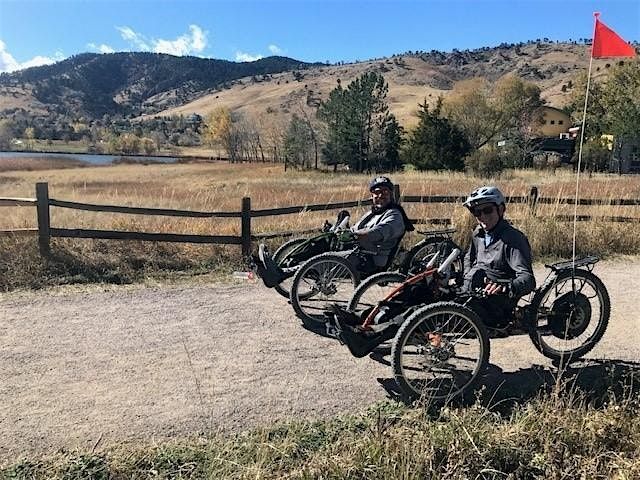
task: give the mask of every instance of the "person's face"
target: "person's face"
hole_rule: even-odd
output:
[[[493,229],[500,219],[501,215],[504,211],[504,207],[502,205],[498,206],[493,203],[476,206],[473,208],[472,213],[476,219],[477,223],[486,231]]]
[[[385,187],[376,187],[371,191],[372,199],[374,210],[379,210],[384,208],[390,204],[392,199],[392,191]]]

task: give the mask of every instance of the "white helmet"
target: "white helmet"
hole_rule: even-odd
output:
[[[463,204],[466,207],[470,210],[479,205],[490,203],[494,203],[497,205],[505,204],[505,198],[501,191],[496,186],[484,186],[474,190]]]

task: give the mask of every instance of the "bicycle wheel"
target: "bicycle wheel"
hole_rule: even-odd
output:
[[[306,241],[306,238],[295,238],[289,240],[280,246],[275,252],[273,256],[273,260],[278,266],[283,267],[283,265],[287,260],[287,256],[297,247]],[[291,277],[284,280],[279,284],[274,287],[279,294],[288,299],[290,297],[290,293],[292,281],[292,277]],[[295,265],[286,264],[286,267],[291,267]]]
[[[573,276],[571,270],[564,270],[558,273],[557,278],[542,286],[535,294],[530,307],[535,317],[535,328],[530,333],[531,339],[538,350],[545,356],[553,360],[567,361],[579,358],[592,350],[605,333],[610,315],[610,298],[605,286],[599,278],[591,272],[577,269]]]
[[[400,269],[404,274],[412,268],[416,266],[421,262],[428,262],[438,250],[440,243],[444,241],[444,237],[439,236],[435,237],[428,237],[422,240],[412,247],[407,254],[402,266]]]
[[[427,401],[447,401],[470,389],[489,359],[489,342],[486,329],[477,314],[468,308],[453,302],[438,302],[421,308],[408,317],[394,338],[392,349],[392,367],[396,383],[402,392],[411,400],[420,399]]]
[[[301,265],[293,278],[290,297],[291,303],[295,312],[306,326],[317,326],[325,322],[324,313],[332,303],[346,307],[360,280],[359,273],[347,258],[333,253],[325,253],[316,256]]]
[[[347,308],[349,311],[360,314],[365,310],[375,307],[381,301],[390,293],[402,284],[406,280],[406,275],[396,272],[381,272],[370,277],[359,284],[348,303]]]

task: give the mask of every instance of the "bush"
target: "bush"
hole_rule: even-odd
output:
[[[475,175],[485,177],[489,177],[498,176],[506,167],[506,163],[502,154],[496,150],[490,149],[484,150],[477,150],[465,157],[464,162],[466,171]]]
[[[596,172],[604,172],[608,171],[612,153],[600,139],[593,139],[588,141],[583,145],[582,154],[582,165],[585,170]],[[576,150],[572,159],[573,164],[577,166],[579,150]]]

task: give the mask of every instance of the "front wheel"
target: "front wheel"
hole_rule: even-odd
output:
[[[308,240],[305,238],[295,238],[289,240],[283,244],[274,252],[273,259],[276,264],[280,267],[293,267],[294,265],[285,264],[290,253],[294,251],[299,246]],[[288,299],[290,297],[290,293],[292,280],[291,278],[287,278],[280,283],[274,286],[275,289],[279,294]]]
[[[570,269],[559,272],[555,280],[543,285],[535,294],[530,306],[535,323],[530,335],[534,345],[545,356],[553,360],[566,362],[579,358],[592,350],[605,333],[610,315],[610,298],[605,286],[597,276],[587,270],[576,270],[574,275]]]
[[[331,304],[337,304],[345,309],[356,288],[360,281],[359,273],[349,259],[333,253],[325,253],[313,257],[301,265],[293,278],[290,297],[291,304],[295,312],[305,325],[312,327],[317,327],[325,322],[324,312],[328,310]]]
[[[394,338],[392,349],[392,367],[396,383],[402,392],[411,400],[421,399],[427,401],[447,401],[461,394],[472,386],[489,360],[489,342],[486,329],[477,314],[468,308],[453,302],[438,302],[421,308],[408,317]]]

